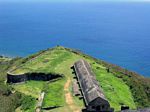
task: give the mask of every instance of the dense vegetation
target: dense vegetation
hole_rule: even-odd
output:
[[[6,84],[5,85],[6,79],[6,75],[8,70],[20,65],[23,61],[25,59],[19,58],[20,57],[14,59],[10,59],[6,58],[4,59],[4,57],[0,57],[3,58],[3,59],[0,59],[0,105],[1,109],[0,107],[0,112],[13,112],[17,109],[16,108],[22,105],[21,109],[24,110],[26,110],[35,104],[33,103],[32,99],[34,99],[30,96],[28,96],[19,92],[15,91],[10,85]],[[30,103],[26,103],[28,102],[30,101]]]
[[[43,104],[43,108],[51,107],[54,106],[58,106],[59,108],[54,109],[49,112],[53,112],[62,111],[67,112],[71,112],[65,101],[64,92],[63,87],[68,77],[73,81],[73,76],[72,71],[70,68],[74,62],[82,58],[88,61],[91,65],[96,75],[96,77],[102,87],[103,90],[112,107],[119,111],[121,105],[126,105],[130,106],[130,108],[134,109],[138,107],[148,107],[150,104],[150,78],[145,78],[133,72],[127,70],[115,65],[96,59],[85,54],[77,50],[70,49],[61,47],[55,47],[57,48],[48,49],[35,54],[30,56],[26,58],[17,58],[10,60],[11,59],[5,60],[0,60],[0,108],[0,112],[11,112],[15,111],[20,112],[21,110],[29,112],[33,112],[34,111],[38,96],[43,91],[46,93]],[[44,82],[45,81],[29,81],[23,84],[11,85],[5,84],[6,78],[6,72],[9,70],[14,70],[10,72],[17,74],[32,72],[53,73],[63,74],[61,78],[56,80]],[[83,102],[76,97],[73,97],[73,99],[78,108],[82,109]],[[70,92],[71,90],[71,84],[70,86]]]
[[[3,57],[1,57],[0,62],[0,105],[1,109],[0,107],[0,112],[13,112],[18,105],[19,104],[18,101],[19,103],[18,99],[20,99],[20,95],[21,94],[17,93],[12,94],[11,92],[12,88],[9,86],[4,84],[4,83],[6,79],[6,72],[13,63],[14,63],[15,59],[10,61],[6,60],[5,61]]]

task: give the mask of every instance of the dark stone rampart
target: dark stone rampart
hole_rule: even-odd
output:
[[[10,73],[7,73],[7,83],[18,83],[25,82],[29,80],[45,81],[47,81],[61,77],[63,76],[59,74],[54,74],[48,73],[50,74],[40,73],[28,73],[22,74],[18,75],[20,74],[15,75]]]

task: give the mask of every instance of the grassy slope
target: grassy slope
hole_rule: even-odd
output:
[[[23,63],[24,59],[25,61],[26,59],[19,58],[15,58],[15,59],[4,60],[0,60],[0,112],[14,112],[18,106],[19,107],[21,105],[23,106],[19,109],[28,110],[30,109],[31,111],[32,112],[34,111],[35,100],[34,99],[32,96],[26,95],[22,93],[16,91],[9,85],[4,82],[6,82],[6,78],[7,72],[9,69],[17,68],[15,67],[18,66]]]
[[[0,58],[0,62],[4,62],[12,60],[9,58],[2,57],[4,58]]]
[[[0,112],[14,112],[15,108],[19,105],[20,102],[19,98],[20,100],[20,94],[17,92],[12,94],[11,92],[12,88],[9,86],[5,84],[6,76],[6,72],[10,67],[11,65],[12,67],[15,60],[17,62],[15,63],[16,65],[18,61],[17,60],[19,59],[15,59],[10,61],[10,59],[6,58],[2,57],[4,58],[0,58]]]
[[[33,90],[34,92],[30,91],[32,90],[32,87],[37,89],[35,89],[35,90],[39,90],[38,92],[40,92],[40,90],[43,90],[46,92],[46,97],[45,95],[44,103],[43,107],[53,106],[66,106],[63,92],[63,88],[66,81],[66,77],[72,77],[71,73],[72,73],[71,69],[70,68],[72,64],[76,61],[78,56],[75,56],[71,53],[64,50],[62,50],[56,49],[51,51],[46,52],[33,60],[26,63],[20,68],[13,72],[16,73],[33,72],[38,72],[36,71],[49,73],[53,72],[54,73],[64,74],[65,76],[64,78],[58,81],[49,83],[50,82],[45,82],[43,83],[43,87],[42,89],[38,87],[39,86],[34,87],[36,85],[32,85],[32,82],[34,81],[30,81],[25,84],[19,85],[14,85],[13,87],[18,91],[27,94],[28,96],[30,92],[30,95],[35,97],[36,100],[37,96],[35,96],[35,92],[34,89]],[[69,112],[69,108],[65,107],[64,111],[66,108],[68,111]],[[39,85],[39,82],[37,82],[37,85]],[[57,111],[55,108],[54,112]],[[77,100],[79,102],[83,102],[78,100]],[[78,107],[81,108],[82,106]],[[62,107],[63,110],[64,107]],[[29,85],[31,84],[32,86]]]
[[[116,110],[119,110],[120,108],[119,104],[120,105],[129,105],[130,107],[130,108],[134,109],[136,108],[132,95],[128,86],[120,79],[119,79],[116,77],[111,73],[107,73],[106,69],[102,67],[101,67],[98,65],[94,65],[93,70],[95,71],[97,79],[100,83],[100,85],[101,85],[108,100],[109,100],[112,107],[116,107]]]
[[[110,101],[111,106],[118,110],[120,109],[120,105],[124,104],[134,108],[136,107],[134,101],[131,91],[127,84],[123,82],[123,80],[117,77],[113,74],[111,73],[107,73],[106,68],[100,64],[95,63],[95,59],[94,61],[93,59],[80,54],[76,54],[69,51],[63,48],[59,47],[52,50],[49,50],[38,57],[34,59],[23,64],[23,66],[15,71],[13,72],[17,74],[19,73],[30,72],[38,72],[36,71],[50,73],[52,72],[57,73],[64,74],[65,77],[59,81],[50,83],[46,82],[36,82],[31,81],[27,83],[22,85],[23,86],[18,85],[12,86],[18,91],[24,93],[28,95],[30,95],[29,94],[35,98],[37,98],[37,97],[36,93],[40,92],[42,90],[46,91],[46,96],[44,100],[44,107],[53,106],[58,105],[56,106],[61,106],[63,107],[53,110],[51,110],[55,112],[58,111],[64,111],[69,110],[69,109],[65,103],[63,87],[67,77],[71,77],[72,79],[72,72],[70,68],[72,64],[76,61],[81,58],[84,58],[91,63],[93,69],[96,74],[97,79],[100,83],[108,100]],[[80,102],[81,106],[82,105],[82,101],[77,100],[79,99],[74,98],[75,103],[76,102]],[[32,88],[36,89],[34,90],[36,91],[31,92]],[[80,109],[80,104],[79,107]]]

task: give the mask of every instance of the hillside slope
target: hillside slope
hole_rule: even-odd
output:
[[[1,82],[5,82],[6,78],[6,71],[11,68],[11,72],[14,74],[33,73],[51,73],[62,74],[62,78],[57,79],[52,81],[28,81],[23,84],[13,85],[9,85],[10,91],[19,94],[22,99],[19,104],[14,104],[17,112],[23,111],[32,112],[35,108],[38,96],[42,90],[46,93],[43,104],[43,108],[46,108],[55,106],[59,107],[51,110],[44,110],[42,111],[55,112],[73,112],[77,110],[81,110],[84,106],[83,101],[72,95],[72,89],[71,91],[72,86],[71,82],[72,82],[74,75],[70,68],[74,63],[76,61],[80,59],[84,59],[90,63],[102,88],[106,97],[109,101],[112,107],[114,107],[116,111],[119,110],[121,105],[126,105],[130,106],[130,108],[134,109],[138,107],[148,107],[150,104],[150,79],[141,76],[133,72],[131,72],[115,65],[110,64],[105,62],[91,57],[78,51],[58,46],[54,48],[45,50],[38,53],[30,56],[26,58],[22,59],[15,60],[15,61],[8,65],[9,67],[3,71],[5,74],[0,74],[1,76],[5,76]],[[66,100],[66,95],[69,93],[71,95],[70,97],[72,101],[69,104]],[[67,91],[64,86],[69,79],[70,81],[67,87],[68,87]],[[27,102],[31,102],[28,105]],[[1,100],[0,103],[1,105]]]

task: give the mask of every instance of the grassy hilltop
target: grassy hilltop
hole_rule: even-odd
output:
[[[43,91],[46,93],[43,104],[43,108],[54,106],[60,107],[55,109],[49,110],[42,110],[45,112],[72,112],[76,110],[81,110],[84,106],[83,101],[72,95],[72,82],[68,85],[68,90],[65,90],[65,86],[68,80],[72,81],[74,75],[70,68],[74,63],[76,61],[80,59],[84,59],[90,63],[95,74],[97,79],[99,82],[103,90],[106,97],[109,101],[112,107],[114,107],[116,111],[119,110],[121,105],[127,105],[131,107],[129,108],[135,109],[138,107],[148,107],[150,104],[150,78],[145,78],[135,73],[122,68],[91,57],[78,51],[62,47],[57,47],[45,50],[38,53],[32,55],[26,58],[17,58],[7,61],[0,60],[1,64],[0,65],[0,107],[0,112],[12,112],[14,111],[19,112],[23,111],[24,112],[33,112],[37,103],[37,99],[41,91]],[[57,79],[52,81],[27,81],[26,83],[22,84],[11,85],[5,84],[6,78],[6,72],[11,69],[13,69],[12,74],[33,73],[51,73],[62,74],[62,78]],[[66,98],[67,94],[71,94],[71,103],[67,103]],[[110,72],[108,74],[107,70],[109,68]]]

